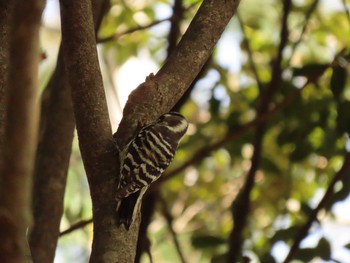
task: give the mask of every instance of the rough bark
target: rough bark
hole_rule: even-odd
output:
[[[9,26],[11,10],[13,5],[13,1],[7,0],[0,0],[0,168],[2,165],[2,160],[4,145],[5,123],[5,109],[6,101],[5,94],[7,87],[8,68],[9,46]]]
[[[140,263],[143,252],[150,252],[150,242],[147,235],[148,229],[149,224],[152,222],[152,218],[155,210],[157,200],[159,200],[159,192],[154,191],[146,193],[144,197],[142,202],[141,213],[141,222],[140,224],[135,258],[134,263]],[[184,13],[183,0],[175,0],[173,7],[173,11],[171,19],[171,23],[170,28],[167,39],[168,40],[167,57],[169,57],[173,50],[175,50],[176,46],[181,35],[180,29],[180,25],[183,18]],[[176,104],[174,108],[171,110],[178,111],[181,106],[187,99],[192,89],[190,87]]]
[[[100,70],[98,62],[94,29],[92,16],[91,3],[87,0],[80,1],[60,0],[61,13],[63,53],[69,82],[71,87],[74,113],[76,121],[80,149],[89,183],[93,209],[94,234],[90,262],[121,262],[119,257],[124,257],[124,254],[118,254],[117,232],[114,219],[115,205],[114,195],[116,183],[116,158],[111,149],[112,135]]]
[[[30,236],[30,247],[34,261],[38,263],[42,262],[44,263],[53,262],[58,239],[60,222],[63,212],[63,202],[68,168],[75,123],[71,98],[71,91],[68,82],[61,50],[59,51],[56,68],[43,94],[42,100],[41,127],[41,134],[37,152],[34,180],[33,199],[33,208],[34,224]],[[100,24],[109,2],[108,0],[92,0],[94,20],[96,31]]]
[[[205,0],[198,11],[186,32],[177,47],[172,53],[164,65],[155,76],[149,76],[146,81],[130,94],[129,99],[123,111],[123,117],[116,135],[115,136],[118,140],[118,145],[122,148],[131,139],[137,128],[153,121],[160,115],[172,109],[175,103],[179,100],[198,74],[203,66],[210,56],[223,31],[233,15],[239,3],[239,0]]]
[[[116,228],[114,221],[115,205],[113,193],[116,185],[115,175],[117,170],[114,154],[108,150],[110,146],[111,131],[97,58],[90,9],[88,1],[75,2],[66,0],[61,0],[61,10],[64,56],[70,84],[72,88],[73,105],[77,126],[80,147],[90,186],[93,206],[94,226],[94,237],[90,262],[133,262],[134,258],[139,224],[139,218],[127,233],[123,227]],[[215,0],[208,0],[203,2],[201,7],[179,45],[167,62],[155,77],[151,77],[134,92],[130,96],[124,112],[124,116],[116,135],[119,147],[123,148],[141,126],[155,119],[162,113],[169,111],[183,94],[197,75],[208,58],[225,27],[234,13],[239,1]]]
[[[26,231],[31,222],[31,215],[30,211],[31,201],[32,174],[37,137],[38,109],[37,89],[38,85],[39,41],[39,31],[41,14],[44,7],[44,1],[19,1],[15,1],[11,25],[10,36],[9,71],[7,98],[6,119],[3,162],[1,173],[2,179],[0,186],[0,262],[25,262],[27,255]],[[23,43],[26,43],[26,48],[23,48]]]
[[[36,164],[34,176],[33,201],[33,212],[34,222],[29,241],[33,260],[38,263],[46,263],[53,262],[59,234],[59,227],[61,218],[63,211],[63,201],[72,142],[75,124],[71,102],[70,91],[67,81],[63,62],[60,55],[53,75],[48,84],[45,94],[49,94],[45,112],[42,116],[41,122],[44,123],[42,133],[42,137],[37,148]]]
[[[114,136],[117,140],[119,148],[123,149],[139,128],[153,121],[160,115],[172,109],[176,103],[183,95],[200,71],[210,56],[223,31],[233,15],[240,1],[214,0],[205,0],[202,4],[186,32],[177,47],[172,53],[164,65],[155,76],[151,75],[135,90],[130,95],[123,112],[123,116],[117,132]],[[118,235],[124,247],[128,247],[128,251],[135,251],[136,239],[138,231],[139,221],[132,225],[132,227],[128,233],[122,228],[118,228]],[[125,262],[133,262],[133,258],[125,258]]]

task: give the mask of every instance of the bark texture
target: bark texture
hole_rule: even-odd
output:
[[[6,101],[6,97],[5,95],[7,87],[8,70],[9,56],[9,32],[10,14],[12,13],[13,1],[7,0],[0,0],[0,166],[1,168],[3,159],[2,159],[4,147],[5,122],[5,116],[6,108],[5,110]]]
[[[42,105],[40,139],[37,152],[36,161],[33,195],[33,208],[34,224],[30,236],[30,247],[34,261],[38,263],[44,263],[53,262],[59,234],[60,221],[63,213],[63,202],[70,156],[75,123],[70,88],[65,70],[62,51],[61,49],[58,55],[56,68],[42,96]],[[94,20],[95,27],[97,31],[109,2],[108,0],[92,0]]]
[[[98,64],[95,39],[93,28],[90,2],[86,0],[75,2],[77,1],[60,0],[61,8],[63,43],[63,50],[69,82],[72,88],[73,107],[77,126],[80,147],[90,187],[93,207],[94,237],[90,262],[133,262],[136,248],[139,224],[139,217],[128,232],[122,227],[116,228],[114,219],[115,213],[115,206],[114,195],[116,188],[116,176],[118,169],[113,152],[109,151],[111,144],[111,131],[101,77]],[[129,96],[128,102],[124,110],[124,115],[116,135],[120,149],[124,148],[139,128],[154,120],[161,114],[169,111],[182,96],[193,80],[198,74],[210,55],[221,34],[234,13],[240,1],[214,0],[205,0],[186,33],[176,49],[160,71],[154,76],[149,76],[145,82]]]
[[[91,4],[89,0],[78,1],[60,0],[61,13],[63,53],[69,82],[71,87],[73,106],[77,129],[80,148],[89,183],[93,209],[94,235],[90,262],[121,262],[128,255],[118,253],[117,233],[114,219],[115,207],[114,193],[116,189],[116,155],[111,151],[112,135],[100,70],[98,62]]]
[[[39,52],[39,31],[41,14],[43,10],[45,2],[28,0],[24,2],[16,0],[11,21],[8,88],[6,92],[7,100],[3,163],[1,172],[2,180],[0,187],[0,256],[1,262],[25,262],[27,257],[26,231],[31,222],[31,215],[30,211],[31,201],[32,176],[37,137],[38,111],[38,100],[37,96]],[[26,43],[26,48],[23,48],[23,43]]]
[[[30,235],[30,247],[33,260],[37,263],[46,263],[53,262],[58,239],[60,222],[63,211],[63,201],[72,143],[74,129],[75,125],[69,88],[61,56],[59,54],[57,65],[53,75],[49,82],[44,94],[44,101],[43,106],[44,112],[41,116],[41,131],[42,135],[39,142],[36,158],[36,164],[34,176],[33,201],[33,211],[34,223]]]
[[[123,112],[123,116],[117,132],[114,136],[117,141],[119,149],[123,149],[141,127],[153,121],[159,116],[164,113],[169,112],[180,99],[204,66],[211,54],[216,44],[239,4],[239,0],[204,0],[201,6],[183,37],[164,65],[155,76],[151,75],[135,90],[130,95]],[[139,221],[136,222],[127,233],[124,228],[118,228],[118,237],[119,243],[123,245],[118,253],[124,253],[124,247],[129,251],[135,251],[136,240],[139,226]],[[133,262],[133,257],[131,257],[119,262]]]

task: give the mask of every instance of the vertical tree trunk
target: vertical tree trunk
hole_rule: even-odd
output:
[[[64,63],[62,50],[60,49],[58,56],[56,68],[42,96],[41,135],[37,151],[33,195],[33,207],[34,225],[30,234],[30,246],[33,260],[37,263],[53,263],[59,234],[60,223],[63,212],[63,205],[67,174],[68,169],[75,123],[70,89]],[[97,30],[106,11],[109,5],[109,0],[92,0],[95,29]]]
[[[26,231],[31,222],[31,196],[32,176],[37,137],[38,111],[38,96],[37,98],[39,51],[39,31],[41,15],[44,7],[44,1],[19,1],[15,1],[11,26],[9,65],[9,74],[7,96],[6,120],[4,146],[3,165],[1,170],[0,199],[0,256],[1,262],[25,262],[27,249]],[[22,44],[26,43],[25,49]]]
[[[10,15],[12,12],[13,0],[0,0],[0,172],[2,166],[4,147],[5,123],[6,99],[6,93],[8,82],[8,75],[9,53],[9,41]]]

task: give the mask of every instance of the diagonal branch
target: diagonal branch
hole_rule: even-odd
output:
[[[301,42],[304,35],[309,24],[310,19],[312,15],[318,6],[319,0],[314,0],[314,1],[310,6],[305,15],[305,17],[301,32],[297,41],[292,44],[292,50],[291,55],[288,62],[288,66],[290,64],[290,60],[293,56],[294,55],[297,48]]]
[[[87,219],[89,220],[82,220],[72,225],[67,229],[63,231],[59,234],[60,237],[64,236],[78,229],[85,227],[87,225],[92,223],[92,219]]]
[[[262,84],[257,70],[256,65],[253,58],[253,52],[251,48],[249,40],[247,36],[246,31],[244,27],[243,22],[239,14],[237,14],[238,21],[243,35],[243,42],[242,40],[245,49],[246,49],[248,56],[248,60],[255,79],[259,90],[262,90],[263,85]]]
[[[98,38],[97,43],[101,44],[104,43],[117,40],[123,36],[126,35],[142,30],[150,28],[164,22],[171,20],[171,17],[168,18],[157,20],[145,25],[141,25],[134,27],[113,35],[101,38]]]
[[[226,134],[228,135],[217,142],[209,146],[202,148],[192,155],[193,157],[184,163],[180,166],[166,173],[155,182],[151,187],[151,192],[156,192],[159,186],[165,182],[169,180],[180,173],[188,167],[201,161],[213,151],[225,145],[231,141],[237,138],[249,130],[255,127],[260,123],[267,120],[271,117],[277,112],[290,104],[296,96],[298,96],[301,91],[311,83],[314,83],[318,78],[308,81],[304,86],[299,89],[297,89],[279,103],[277,104],[268,112],[259,116],[254,120],[241,127],[241,128],[232,133]],[[92,220],[83,220],[79,221],[76,225],[81,225],[81,227],[85,226],[85,222],[92,222]],[[67,229],[67,232],[70,232],[80,228],[71,226],[75,229]],[[150,192],[146,194],[151,194]]]
[[[131,93],[123,112],[123,118],[115,135],[119,149],[123,149],[137,131],[141,127],[153,121],[163,113],[169,112],[185,92],[210,56],[223,31],[233,15],[239,3],[239,0],[205,0],[202,4],[176,49],[172,53],[164,65],[155,76],[151,75],[136,89]],[[139,217],[127,234],[123,228],[119,228],[119,236],[129,236],[138,233]],[[127,247],[134,248],[136,242],[130,242]],[[133,261],[133,258],[127,261],[129,262]]]
[[[214,47],[230,19],[234,13],[239,1],[235,0],[226,1],[224,0],[217,1],[211,0],[205,0],[198,11],[185,34],[178,45],[176,49],[170,56],[164,65],[155,76],[151,75],[146,81],[130,94],[129,99],[124,109],[124,115],[117,132],[115,136],[118,140],[118,146],[122,149],[131,138],[137,129],[154,120],[163,113],[169,111],[182,96],[199,72],[211,54]]]
[[[255,176],[258,169],[259,169],[262,152],[262,148],[263,140],[266,128],[266,122],[262,122],[256,127],[254,138],[254,150],[251,162],[251,166],[248,173],[244,184],[236,200],[233,201],[232,207],[232,211],[234,226],[229,238],[229,249],[227,262],[237,262],[242,257],[242,248],[244,240],[243,234],[247,221],[250,210],[250,201],[251,192],[255,185]],[[287,22],[289,14],[291,10],[292,3],[291,0],[285,0],[283,6],[283,11],[282,24],[280,34],[280,43],[278,47],[276,58],[273,62],[272,72],[272,76],[267,90],[262,93],[260,99],[260,104],[257,111],[260,115],[268,112],[271,102],[276,92],[281,88],[282,80],[282,66],[283,52],[288,40],[288,27]]]
[[[177,234],[174,229],[173,224],[173,217],[170,212],[168,208],[168,206],[163,196],[159,196],[160,198],[161,209],[164,217],[168,225],[169,230],[173,239],[176,250],[179,256],[180,260],[181,263],[185,263],[187,262],[185,258],[184,254],[182,250],[178,239]]]
[[[138,241],[136,254],[134,263],[140,262],[142,253],[145,252],[149,252],[151,260],[150,247],[150,242],[147,233],[148,227],[151,222],[153,214],[155,210],[156,201],[158,200],[160,195],[158,191],[154,191],[146,194],[142,201],[141,214],[142,216],[140,225]],[[183,18],[184,9],[182,0],[175,0],[173,7],[173,10],[170,28],[168,35],[168,39],[167,58],[176,47],[181,33],[180,30],[180,24]],[[181,107],[182,103],[188,98],[187,94],[189,94],[191,87],[189,88],[178,102],[177,102],[172,111],[180,111],[175,109],[175,107]]]
[[[301,242],[307,235],[312,224],[317,218],[318,213],[324,208],[329,200],[333,196],[334,187],[336,183],[344,178],[344,177],[349,175],[350,165],[350,154],[348,151],[344,157],[343,164],[339,171],[335,175],[329,185],[324,195],[321,200],[317,206],[310,214],[307,220],[298,232],[296,236],[288,254],[286,258],[283,262],[286,263],[291,262],[291,261],[297,252],[299,248]]]
[[[249,130],[264,122],[273,117],[274,114],[278,112],[282,109],[290,104],[293,100],[293,99],[299,95],[301,91],[305,89],[308,85],[317,81],[320,76],[317,76],[316,78],[308,80],[300,89],[297,89],[286,97],[272,108],[266,112],[259,115],[253,120],[242,126],[236,130],[231,133],[228,133],[225,137],[210,145],[202,148],[195,152],[188,160],[178,167],[166,173],[156,181],[152,187],[156,187],[172,178],[181,172],[188,167],[200,161],[207,156],[213,151],[221,147],[225,146],[229,142],[234,140]]]

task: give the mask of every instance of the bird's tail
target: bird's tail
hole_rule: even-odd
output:
[[[125,227],[128,231],[130,227],[135,218],[138,207],[140,204],[140,199],[141,201],[140,195],[140,191],[138,191],[134,193],[121,200],[120,203],[117,208],[117,216],[116,221],[118,226],[122,225],[122,223]]]

